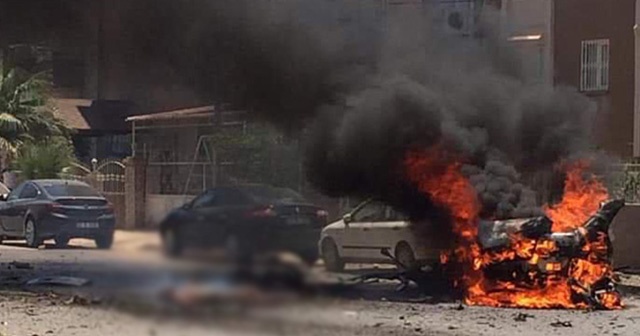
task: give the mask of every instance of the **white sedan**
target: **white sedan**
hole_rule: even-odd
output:
[[[390,263],[394,262],[381,251],[385,250],[392,254],[399,263],[407,268],[415,266],[438,264],[441,252],[446,246],[446,240],[436,234],[439,230],[435,230],[433,223],[425,222],[415,226],[421,229],[414,229],[406,217],[395,211],[391,207],[376,201],[367,201],[357,207],[350,213],[344,216],[343,219],[329,225],[323,229],[319,245],[320,253],[327,269],[331,271],[340,271],[344,269],[345,263]]]

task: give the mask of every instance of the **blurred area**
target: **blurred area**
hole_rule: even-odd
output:
[[[640,256],[637,245],[640,191],[640,131],[635,113],[634,58],[635,2],[556,0],[369,0],[317,1],[0,0],[0,310],[0,335],[332,335],[528,335],[585,334],[638,335]],[[433,202],[433,189],[416,191],[423,181],[408,181],[402,164],[406,151],[424,144],[443,144],[443,159],[460,156],[460,165],[477,164],[461,174],[473,201],[483,196],[482,216],[507,218],[522,200],[533,212],[562,199],[566,175],[557,166],[586,153],[593,154],[593,178],[603,182],[607,198],[625,198],[627,203],[609,229],[615,278],[625,309],[584,315],[564,310],[526,311],[466,306],[459,284],[446,274],[442,252],[452,248],[451,209]],[[458,199],[451,182],[436,173],[433,184]],[[508,277],[525,268],[512,262],[503,275]],[[418,173],[446,170],[439,166]]]

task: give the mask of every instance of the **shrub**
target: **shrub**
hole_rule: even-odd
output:
[[[73,162],[73,150],[71,145],[67,139],[60,137],[56,137],[43,141],[26,143],[20,147],[15,165],[20,172],[23,179],[51,179],[58,178],[60,173]]]

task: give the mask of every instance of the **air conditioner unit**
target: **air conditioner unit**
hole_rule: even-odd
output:
[[[475,9],[474,2],[472,0],[468,1],[442,1],[439,5],[441,9],[441,19],[444,27],[444,31],[448,33],[453,34],[468,36],[472,34],[475,28]]]

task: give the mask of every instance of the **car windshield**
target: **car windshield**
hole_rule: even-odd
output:
[[[76,184],[49,184],[43,186],[47,193],[53,197],[63,197],[67,196],[72,197],[101,197],[101,195],[95,190],[89,186]]]
[[[284,188],[258,187],[247,187],[243,189],[247,195],[257,203],[269,203],[276,202],[280,203],[305,202],[304,197],[292,190]]]

